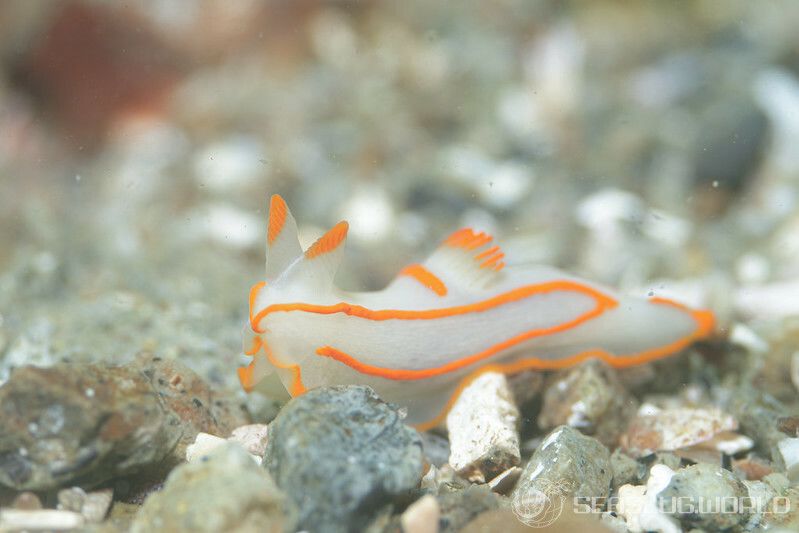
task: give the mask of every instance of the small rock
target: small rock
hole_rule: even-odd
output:
[[[747,480],[760,480],[774,472],[770,464],[764,460],[754,457],[747,457],[745,458],[733,461],[733,471],[740,473],[740,477]]]
[[[559,426],[546,437],[525,467],[515,490],[512,495],[512,505],[522,513],[526,511],[531,501],[540,501],[542,494],[548,498],[568,498],[574,496],[582,498],[608,498],[613,472],[607,448],[594,438],[582,435],[579,431],[568,426]]]
[[[638,414],[631,422],[626,432],[621,439],[621,443],[625,450],[636,458],[661,450],[672,451],[709,441],[720,432],[738,429],[738,424],[734,417],[717,409],[698,409],[686,408],[661,409],[649,404],[644,404]]]
[[[142,471],[144,467],[158,463],[168,457],[175,462],[182,460],[187,446],[198,432],[226,433],[247,420],[226,402],[212,395],[208,386],[192,371],[178,362],[169,362],[144,353],[128,366],[61,363],[48,368],[22,367],[14,371],[10,379],[0,389],[0,417],[4,422],[4,430],[0,436],[0,482],[17,490],[46,490],[72,483],[91,486],[111,478]]]
[[[439,530],[439,520],[441,511],[438,502],[434,496],[430,495],[425,495],[409,506],[401,516],[400,521],[403,532],[424,533],[437,533]]]
[[[419,488],[434,494],[452,492],[464,489],[470,485],[469,482],[459,477],[449,464],[444,464],[440,469],[432,464],[421,480]]]
[[[103,521],[107,514],[113,499],[113,490],[109,488],[104,490],[94,491],[88,493],[81,509],[81,513],[89,523],[99,523]]]
[[[251,454],[259,457],[263,457],[267,445],[268,437],[268,426],[264,424],[251,424],[238,427],[233,430],[228,440],[241,444],[243,448]]]
[[[643,486],[624,485],[619,488],[617,509],[618,513],[624,520],[629,531],[636,533],[644,531],[659,531],[665,533],[679,533],[680,529],[675,520],[662,512],[657,500],[658,496],[669,484],[674,474],[673,470],[664,465],[659,464],[652,467],[649,472],[647,484]]]
[[[84,503],[87,495],[85,491],[79,487],[72,487],[58,491],[57,497],[59,509],[77,512],[81,512]]]
[[[511,492],[515,486],[523,471],[520,467],[513,467],[498,475],[488,482],[489,488],[494,492],[500,494],[507,494]]]
[[[466,387],[448,414],[447,419],[451,452],[449,462],[459,474],[474,482],[483,483],[520,462],[519,437],[518,429],[519,414],[505,377],[502,373],[487,372],[482,374]]]
[[[205,433],[201,432],[196,435],[195,441],[186,448],[186,462],[190,463],[194,463],[205,460],[213,451],[229,442],[234,444],[244,449],[241,443],[231,439],[226,439]],[[257,465],[262,465],[262,457],[253,454],[249,454]]]
[[[486,511],[498,508],[500,500],[498,496],[490,491],[485,485],[479,486],[472,485],[463,490],[438,495],[441,514],[439,525],[442,533],[456,532],[460,530],[480,514]]]
[[[371,388],[363,386],[334,386],[314,389],[291,400],[270,425],[270,433],[264,464],[279,485],[300,510],[298,527],[312,531],[338,532],[363,529],[383,507],[417,487],[423,472],[422,443],[418,433],[404,424],[397,410],[380,399]]]
[[[435,466],[440,467],[448,463],[450,452],[450,446],[449,442],[446,438],[431,432],[428,431],[420,433],[423,444],[423,450],[427,461]]]
[[[62,489],[57,495],[59,509],[81,513],[88,523],[98,523],[102,522],[106,515],[111,504],[113,496],[113,489],[106,489],[87,493],[78,487],[73,487],[66,489]]]
[[[779,400],[789,404],[796,398],[797,392],[796,383],[799,383],[799,352],[797,352],[797,342],[799,342],[799,319],[794,317],[778,321],[779,327],[772,330],[763,331],[764,337],[763,341],[767,348],[761,352],[755,351],[749,351],[747,355],[746,368],[746,381],[752,384],[754,388],[765,391]],[[792,301],[791,297],[787,294],[778,294],[778,302]],[[755,286],[755,291],[760,290]]]
[[[277,531],[294,531],[296,522],[296,512],[292,503],[276,486],[267,472],[259,468],[254,468],[249,454],[236,444],[229,443],[221,446],[212,452],[205,461],[178,466],[168,477],[163,489],[149,496],[136,517],[131,529],[131,533],[147,533],[153,531],[188,532],[209,532],[227,531],[248,532]]]
[[[541,372],[532,370],[527,370],[507,377],[511,392],[517,406],[521,409],[527,404],[535,399],[543,389],[545,381],[545,374]]]
[[[23,367],[13,372],[9,381],[0,388],[0,417],[4,422],[4,430],[0,437],[0,482],[16,489],[44,490],[79,481],[84,485],[98,483],[114,476],[129,473],[165,458],[182,436],[177,415],[166,409],[143,376],[127,367],[109,367],[98,365],[59,364],[49,368]],[[94,398],[85,396],[86,387],[95,390]]]
[[[612,454],[610,458],[612,473],[613,471],[612,486],[616,489],[622,485],[639,483],[645,475],[645,470],[643,465],[624,453],[618,447]]]
[[[549,527],[533,528],[521,522],[518,517],[511,509],[505,508],[484,511],[467,524],[459,533],[493,533],[497,532],[508,533],[566,533],[570,532],[593,533],[612,533],[619,530],[609,529],[606,520],[598,521],[594,515],[571,513],[569,509],[565,509]],[[619,533],[625,533],[624,529]]]
[[[748,509],[739,509],[738,504],[748,493],[747,487],[730,472],[720,467],[704,463],[694,465],[677,470],[666,488],[658,494],[660,508],[671,511],[674,507],[674,516],[679,519],[683,526],[688,529],[696,527],[714,531],[718,531],[739,526],[749,519]]]
[[[668,452],[658,452],[650,456],[641,459],[648,463],[650,471],[653,466],[658,465],[663,465],[672,470],[676,470],[682,466],[682,458],[675,454]]]
[[[32,492],[26,491],[17,495],[14,499],[11,505],[12,508],[20,510],[35,510],[44,508],[38,496]]]
[[[0,509],[0,531],[4,532],[27,531],[54,531],[71,530],[83,527],[85,523],[84,517],[80,514],[71,511],[46,509],[34,510]]]
[[[775,470],[786,470],[785,462],[779,447],[779,443],[788,436],[782,431],[783,426],[782,421],[790,412],[788,408],[769,394],[748,386],[742,386],[732,392],[730,401],[727,407],[729,411],[740,423],[741,431],[746,435],[754,439],[755,449],[773,461]]]
[[[225,444],[228,441],[220,437],[201,432],[195,436],[195,441],[186,448],[186,461],[190,463],[194,463],[211,454],[216,449]]]
[[[753,447],[754,443],[752,439],[744,435],[730,431],[722,431],[715,435],[710,439],[704,442],[698,444],[694,447],[700,448],[714,450],[727,455],[735,455],[741,452],[749,450]]]
[[[590,360],[574,368],[557,374],[555,380],[548,385],[543,398],[543,406],[538,421],[540,429],[548,430],[559,425],[567,425],[577,428],[584,434],[593,436],[607,446],[614,446],[637,409],[637,400],[624,388],[613,369],[600,360]]]
[[[785,465],[785,472],[787,477],[794,482],[799,480],[799,438],[793,438],[787,437],[776,442],[781,462]]]
[[[761,481],[742,481],[747,490],[747,500],[740,501],[738,505],[748,507],[750,511],[749,519],[747,523],[743,528],[747,531],[751,531],[761,526],[765,520],[769,505],[779,494],[777,490],[768,483]]]
[[[788,487],[771,500],[766,510],[762,515],[762,521],[759,525],[761,531],[795,531],[799,530],[799,488],[795,487]]]

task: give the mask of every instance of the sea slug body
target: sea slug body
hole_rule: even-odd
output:
[[[293,397],[321,385],[367,384],[385,399],[407,408],[409,422],[424,430],[439,424],[462,389],[478,375],[489,370],[513,373],[529,369],[560,369],[594,357],[620,368],[672,355],[713,333],[713,314],[661,298],[642,299],[626,296],[545,266],[515,265],[507,260],[491,236],[468,229],[456,230],[425,262],[405,267],[385,289],[373,292],[344,292],[332,282],[341,259],[348,228],[346,221],[338,223],[304,252],[299,243],[296,224],[284,200],[275,194],[270,203],[265,281],[254,284],[249,295],[250,316],[244,332],[244,351],[253,361],[238,372],[244,389],[251,390],[261,382],[265,388],[279,381]]]

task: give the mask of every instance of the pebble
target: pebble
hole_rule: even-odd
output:
[[[126,366],[112,366],[104,364],[61,363],[48,368],[24,367],[17,369],[0,389],[0,416],[4,421],[4,430],[0,437],[0,482],[17,490],[49,490],[79,480],[82,486],[91,486],[111,478],[142,471],[143,467],[160,463],[168,457],[175,462],[182,460],[186,447],[200,431],[215,433],[227,432],[246,421],[242,411],[231,403],[212,394],[207,384],[181,363],[143,354]],[[86,396],[87,389],[93,390],[93,395]]]
[[[536,399],[544,388],[545,380],[545,374],[538,371],[529,370],[508,376],[508,381],[516,404],[520,409],[524,408],[526,404]]]
[[[99,523],[103,521],[111,505],[113,497],[113,493],[112,489],[105,489],[87,493],[79,487],[73,487],[60,490],[57,495],[58,505],[58,509],[66,510],[81,513],[88,523]]]
[[[189,532],[205,532],[232,531],[243,532],[282,531],[295,531],[296,512],[292,503],[277,487],[265,470],[253,467],[251,456],[238,445],[231,443],[226,443],[216,449],[203,461],[181,465],[171,472],[162,490],[151,494],[137,514],[131,528],[131,533],[148,533],[152,531]]]
[[[401,516],[400,520],[402,531],[410,533],[437,533],[439,530],[439,522],[441,510],[437,500],[435,496],[427,494],[409,506]]]
[[[799,281],[791,280],[790,281],[776,282],[764,285],[746,286],[739,288],[735,296],[735,307],[740,314],[746,317],[767,318],[776,319],[796,316],[799,312]]]
[[[560,425],[568,425],[578,429],[584,434],[593,436],[607,446],[614,446],[636,411],[637,401],[623,386],[616,375],[616,371],[600,360],[589,360],[574,368],[558,373],[553,381],[549,384],[544,393],[543,404],[538,422],[541,429],[548,430]]]
[[[214,450],[228,442],[237,444],[250,454],[256,464],[260,465],[266,447],[267,425],[254,424],[237,427],[228,439],[202,432],[197,434],[193,443],[186,448],[186,461],[190,463],[196,462],[205,458]]]
[[[641,481],[645,475],[645,471],[643,465],[625,453],[618,447],[611,455],[610,459],[612,472],[613,472],[612,485],[615,489],[623,485],[636,483]]]
[[[641,457],[661,450],[672,451],[709,441],[722,431],[731,431],[738,428],[738,424],[734,417],[715,408],[677,408],[661,409],[645,403],[631,422],[626,432],[621,439],[621,443],[626,452],[635,457]]]
[[[507,494],[511,492],[515,486],[523,471],[522,468],[515,466],[498,475],[488,482],[489,488],[494,492],[500,494]]]
[[[464,489],[438,495],[438,501],[441,509],[440,530],[443,533],[457,532],[482,513],[490,510],[497,509],[500,505],[500,497],[492,492],[484,485],[472,485]]]
[[[251,454],[257,457],[262,458],[265,452],[268,440],[268,426],[265,424],[250,424],[235,428],[232,432],[228,440],[241,444],[243,448]]]
[[[768,483],[763,481],[741,481],[747,490],[747,496],[749,500],[743,502],[749,504],[751,511],[749,519],[744,529],[750,531],[762,526],[767,514],[769,514],[768,504],[781,494],[775,487]]]
[[[773,473],[773,468],[766,460],[750,455],[750,456],[737,460],[733,460],[733,471],[743,479],[750,480],[761,480],[766,476]]]
[[[199,432],[195,438],[195,441],[186,448],[186,454],[185,458],[188,463],[193,463],[202,460],[212,453],[213,451],[226,443],[226,439],[217,436],[202,432]]]
[[[232,443],[246,450],[240,443],[232,439],[222,439],[218,437],[204,433],[198,433],[195,443],[187,448],[186,461],[191,463],[204,460],[216,449],[222,446],[226,443]],[[263,461],[263,457],[247,452],[255,464],[260,466]]]
[[[85,519],[81,514],[71,511],[47,509],[34,510],[0,509],[0,531],[4,532],[25,531],[63,531],[81,528],[85,525]]]
[[[291,400],[271,424],[264,465],[281,488],[300,510],[298,527],[311,531],[341,532],[363,529],[383,507],[417,487],[423,473],[423,456],[421,439],[418,433],[404,424],[396,408],[381,400],[371,388],[363,386],[335,386],[314,389]]]
[[[638,486],[624,485],[619,488],[618,495],[617,512],[624,520],[629,531],[636,533],[644,531],[659,531],[665,533],[680,533],[680,529],[675,520],[662,512],[658,502],[658,496],[669,484],[675,472],[665,465],[658,464],[650,468],[646,485]]]
[[[782,440],[789,436],[783,430],[783,424],[786,414],[790,412],[788,408],[768,393],[745,385],[733,391],[727,409],[740,423],[741,431],[746,435],[754,439],[755,449],[773,462],[775,470],[782,471],[786,469],[785,459],[779,445]]]
[[[445,464],[439,468],[434,465],[431,466],[421,479],[420,488],[431,493],[436,494],[443,492],[452,492],[463,489],[469,486],[469,482],[459,477],[449,464]]]
[[[426,460],[431,464],[440,467],[448,463],[450,455],[450,445],[448,439],[429,431],[420,433],[422,439],[424,452]]]
[[[20,493],[16,496],[11,504],[12,508],[20,510],[35,510],[43,508],[41,501],[37,495],[32,492],[26,491]]]
[[[518,428],[519,414],[505,376],[501,373],[487,372],[482,374],[465,388],[447,416],[447,427],[449,432],[450,450],[449,464],[461,475],[471,481],[482,483],[492,478],[520,462],[519,436]]]
[[[661,508],[670,511],[674,508],[674,515],[686,529],[700,528],[712,531],[717,531],[740,526],[749,519],[749,512],[745,509],[738,509],[738,503],[749,494],[747,487],[729,471],[718,466],[705,463],[701,463],[676,470],[667,487],[657,494]]]
[[[560,426],[547,435],[526,466],[511,497],[513,505],[522,508],[537,495],[556,496],[567,498],[571,496],[586,498],[606,498],[609,494],[613,472],[609,452],[606,447],[594,438],[582,435],[579,431],[569,426]]]
[[[799,438],[786,437],[777,442],[777,449],[781,460],[785,467],[785,473],[790,480],[795,482],[799,481]]]

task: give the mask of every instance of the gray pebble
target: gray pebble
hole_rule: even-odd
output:
[[[213,532],[226,531],[249,532],[269,532],[294,531],[296,522],[296,512],[292,504],[276,486],[267,472],[257,467],[250,456],[238,444],[226,443],[211,453],[206,460],[182,465],[170,474],[162,490],[150,495],[137,515],[131,529],[131,533],[144,533],[153,531],[188,532]]]
[[[574,368],[558,373],[548,385],[543,397],[543,406],[538,421],[539,426],[545,430],[564,424],[577,428],[584,434],[593,436],[607,446],[614,446],[637,410],[637,401],[628,393],[611,367],[599,360],[590,360]]]
[[[609,494],[613,472],[610,459],[610,454],[606,447],[594,438],[582,435],[579,431],[568,426],[560,426],[551,432],[543,441],[526,466],[512,496],[514,503],[522,503],[533,494],[542,492],[548,496],[592,498],[606,498]]]
[[[669,484],[658,496],[658,505],[679,520],[686,529],[697,527],[712,531],[717,531],[738,526],[749,520],[749,512],[745,510],[738,510],[738,503],[749,494],[746,486],[729,471],[708,463],[699,463],[676,471]]]
[[[278,485],[299,508],[299,527],[310,531],[341,532],[363,529],[381,508],[418,486],[423,472],[422,442],[418,433],[404,424],[396,409],[379,398],[371,388],[363,386],[337,386],[314,389],[290,401],[270,425],[270,436],[264,463]]]
[[[0,417],[3,421],[3,430],[0,434],[0,482],[17,490],[47,490],[70,484],[88,487],[115,477],[141,472],[143,468],[170,459],[170,465],[181,461],[186,447],[200,431],[222,435],[247,421],[238,406],[212,393],[208,385],[195,373],[179,362],[143,354],[129,364],[117,366],[103,364],[63,363],[44,368],[28,366],[17,369],[0,389]]]

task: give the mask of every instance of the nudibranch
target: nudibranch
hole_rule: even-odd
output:
[[[546,266],[514,265],[487,234],[464,228],[453,233],[426,261],[405,267],[385,289],[374,292],[345,292],[333,285],[348,230],[347,222],[339,222],[304,252],[299,242],[296,223],[282,198],[276,195],[271,198],[266,244],[267,252],[265,281],[254,284],[249,295],[249,323],[245,326],[244,351],[253,361],[238,372],[242,385],[248,392],[260,382],[280,382],[292,397],[321,385],[365,384],[374,388],[381,397],[407,409],[409,422],[424,430],[439,425],[462,389],[482,372],[495,371],[511,374],[530,369],[545,370],[566,368],[591,357],[601,359],[615,367],[626,367],[674,354],[712,333],[715,323],[712,312],[692,309],[668,299],[627,297]]]

